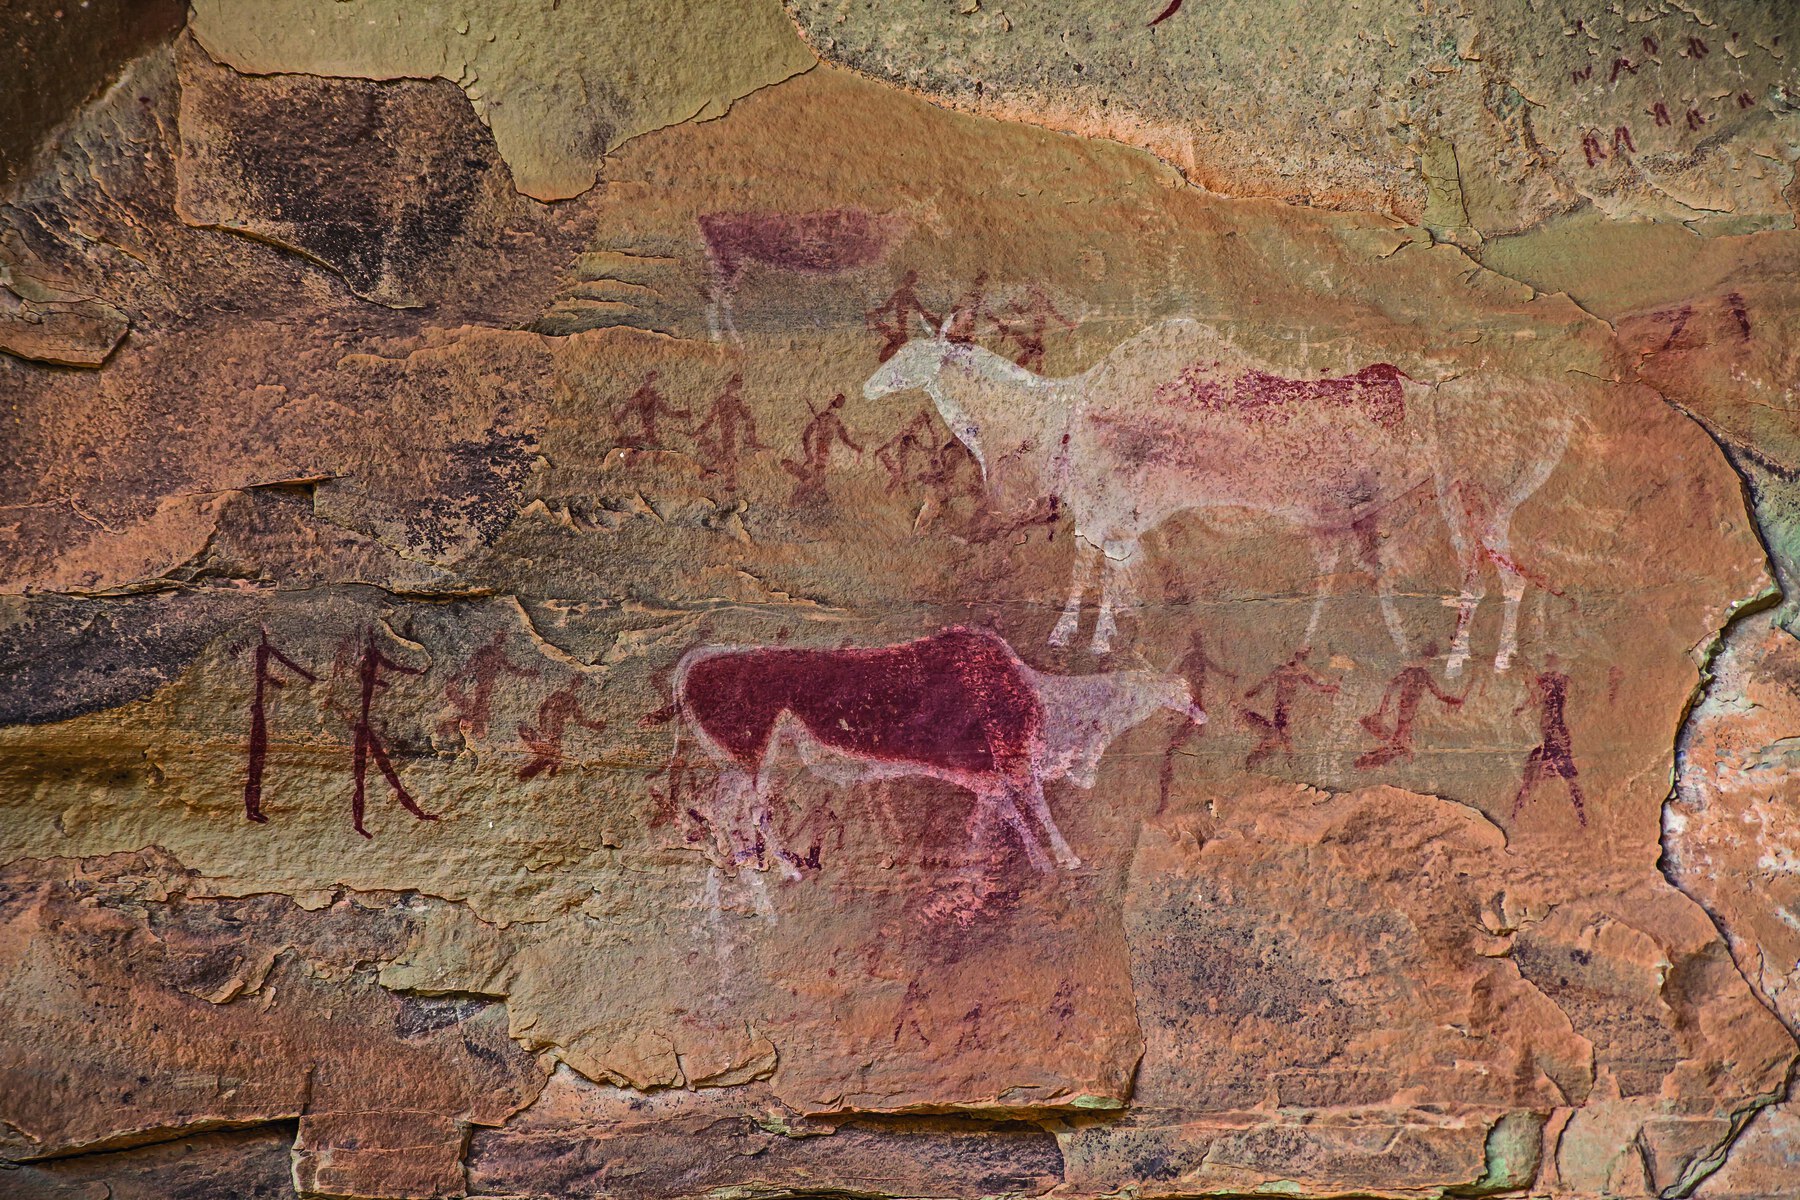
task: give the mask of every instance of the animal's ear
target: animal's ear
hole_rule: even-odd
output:
[[[940,330],[932,326],[923,313],[915,310],[913,314],[913,320],[923,329],[928,340],[937,340],[940,336]]]

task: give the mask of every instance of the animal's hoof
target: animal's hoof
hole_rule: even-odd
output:
[[[1052,631],[1047,640],[1050,645],[1060,647],[1066,647],[1072,639],[1076,631],[1075,621],[1059,621]]]
[[[1072,853],[1065,856],[1059,856],[1058,861],[1059,865],[1067,870],[1074,870],[1080,868],[1082,864],[1082,860],[1077,856]]]
[[[1496,672],[1505,672],[1509,670],[1511,663],[1511,656],[1509,652],[1503,651],[1496,655],[1494,662],[1494,668]]]

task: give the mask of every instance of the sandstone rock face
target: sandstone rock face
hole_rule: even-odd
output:
[[[204,3],[47,141],[0,208],[0,368],[11,453],[1,478],[0,1191],[30,1196],[1308,1196],[1781,1197],[1800,1174],[1794,769],[1800,528],[1792,22],[1765,6],[1549,17],[1489,7],[1045,6],[393,5]]]

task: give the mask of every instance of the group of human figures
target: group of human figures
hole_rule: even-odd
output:
[[[1579,825],[1586,825],[1585,798],[1581,788],[1566,713],[1570,681],[1551,654],[1543,669],[1527,680],[1527,695],[1513,711],[1516,716],[1531,705],[1538,710],[1539,742],[1528,754],[1511,810],[1516,815],[1540,785],[1557,778],[1564,782]],[[1462,707],[1468,695],[1451,693],[1439,685],[1431,667],[1439,648],[1428,643],[1421,656],[1391,677],[1375,710],[1359,718],[1359,725],[1378,741],[1353,761],[1358,770],[1371,770],[1413,758],[1414,725],[1427,698],[1450,710]],[[1315,672],[1309,664],[1310,651],[1304,647],[1242,693],[1241,700],[1268,699],[1266,712],[1239,706],[1239,721],[1258,736],[1245,759],[1245,768],[1254,769],[1276,754],[1292,754],[1292,716],[1307,695],[1336,696],[1341,686]],[[1212,657],[1203,634],[1196,631],[1175,669],[1189,678],[1197,704],[1209,708],[1205,694],[1208,677],[1239,678]],[[1184,726],[1176,732],[1165,751],[1161,780],[1161,798],[1166,805],[1173,778],[1175,756],[1188,742],[1202,734],[1202,726]]]
[[[1041,285],[1033,284],[1007,302],[998,302],[990,290],[986,271],[977,274],[974,281],[948,310],[954,317],[945,328],[939,314],[927,308],[918,295],[918,272],[908,270],[895,290],[879,305],[864,315],[869,328],[884,338],[877,361],[887,363],[916,333],[915,319],[921,319],[933,329],[943,328],[945,338],[956,343],[980,341],[988,345],[1009,345],[1013,348],[1012,360],[1028,370],[1041,371],[1047,351],[1046,341],[1053,327],[1071,331],[1078,323],[1058,310]]]

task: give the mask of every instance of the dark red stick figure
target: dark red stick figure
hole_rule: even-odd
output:
[[[871,330],[880,334],[886,339],[878,354],[878,361],[887,362],[911,339],[911,319],[916,313],[934,329],[938,326],[939,318],[924,307],[917,294],[918,275],[916,271],[908,271],[897,288],[884,303],[864,314],[865,321]]]
[[[1656,126],[1663,127],[1672,125],[1672,119],[1665,104],[1659,101],[1655,103],[1649,112],[1653,117],[1653,122]]]
[[[537,710],[536,725],[519,724],[516,731],[519,737],[535,757],[519,769],[516,776],[521,780],[528,780],[542,772],[554,777],[562,762],[562,744],[566,727],[572,721],[583,728],[598,732],[607,728],[604,719],[588,719],[577,695],[582,681],[579,676],[542,701]]]
[[[439,726],[440,735],[448,737],[460,730],[478,740],[486,738],[491,718],[492,695],[501,674],[523,679],[538,677],[538,670],[516,665],[505,652],[506,630],[498,630],[490,640],[475,652],[445,684],[445,697],[458,712]],[[463,681],[473,685],[465,690]]]
[[[734,374],[700,423],[693,430],[693,435],[710,461],[706,471],[724,474],[728,488],[736,489],[740,459],[746,454],[772,448],[760,442],[753,414],[741,396],[743,378],[741,374]]]
[[[1438,686],[1432,674],[1430,664],[1437,654],[1436,644],[1427,644],[1422,660],[1401,670],[1390,681],[1376,710],[1360,719],[1360,724],[1383,743],[1358,757],[1354,765],[1360,769],[1370,769],[1403,759],[1410,760],[1413,754],[1412,727],[1424,696],[1429,694],[1449,708],[1461,707],[1466,697],[1447,693]],[[1388,722],[1390,710],[1393,714],[1392,723]]]
[[[405,809],[421,820],[436,820],[437,816],[422,810],[405,789],[392,765],[385,747],[371,724],[371,709],[376,689],[391,686],[381,675],[384,670],[411,675],[423,674],[422,669],[403,666],[387,658],[377,647],[374,630],[369,629],[359,667],[360,693],[360,710],[356,725],[353,756],[354,784],[352,807],[354,829],[365,838],[373,838],[363,825],[368,759],[373,756],[384,777]]]
[[[657,448],[661,446],[657,422],[662,416],[671,416],[686,420],[691,416],[689,410],[678,408],[664,398],[655,385],[660,373],[651,370],[637,391],[615,408],[614,418],[622,437],[628,437],[626,423],[628,418],[636,422],[639,436],[623,444],[636,449]]]
[[[1570,678],[1558,669],[1554,655],[1546,657],[1546,669],[1530,681],[1528,697],[1514,709],[1515,716],[1535,701],[1540,713],[1540,744],[1529,753],[1512,811],[1515,818],[1533,790],[1548,777],[1561,778],[1565,783],[1579,823],[1586,826],[1584,799],[1577,777],[1578,773],[1572,752],[1571,736],[1566,721],[1566,707]]]
[[[813,416],[801,436],[802,458],[798,461],[783,458],[781,466],[798,481],[792,497],[793,504],[822,501],[827,498],[825,483],[833,447],[840,442],[860,456],[864,449],[852,437],[838,413],[845,405],[845,395],[839,392],[823,409],[813,409],[809,400],[807,405]]]
[[[1207,650],[1203,633],[1196,631],[1190,634],[1189,648],[1171,669],[1188,679],[1195,703],[1202,711],[1206,710],[1205,685],[1209,674],[1216,673],[1235,680],[1237,675],[1212,658]],[[1164,753],[1160,777],[1159,812],[1166,809],[1173,780],[1176,753],[1188,742],[1202,733],[1204,726],[1194,721],[1184,721],[1173,735]]]
[[[1305,664],[1311,650],[1304,648],[1244,694],[1244,699],[1252,699],[1267,689],[1272,694],[1272,710],[1268,716],[1247,710],[1240,713],[1241,719],[1259,732],[1259,741],[1246,758],[1245,767],[1253,768],[1277,750],[1292,754],[1293,750],[1290,727],[1291,710],[1296,697],[1296,690],[1303,686],[1321,694],[1334,695],[1340,690],[1337,685],[1314,674]]]
[[[317,682],[317,677],[272,646],[265,626],[255,652],[255,679],[247,760],[247,777],[244,792],[245,817],[249,820],[265,824],[268,819],[261,811],[262,784],[268,748],[268,734],[266,716],[266,688],[284,688],[286,684],[271,672],[271,661],[278,663],[309,682]]]

